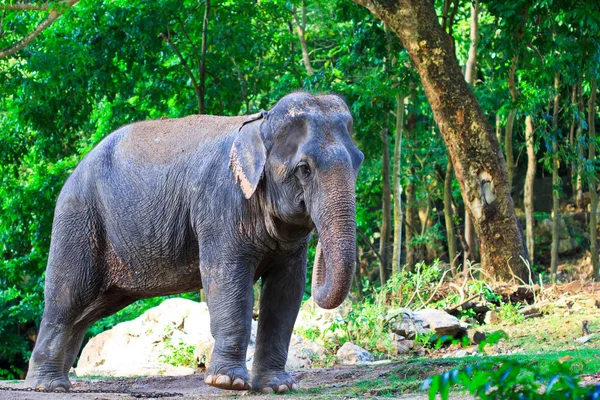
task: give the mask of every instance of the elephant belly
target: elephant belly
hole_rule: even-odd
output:
[[[157,252],[150,249],[134,249],[130,247],[127,251],[112,249],[108,252],[106,259],[109,281],[107,287],[139,297],[151,297],[182,293],[198,290],[202,287],[199,268],[198,249],[197,244],[190,244],[187,248],[182,249],[173,256],[164,256],[162,252]]]

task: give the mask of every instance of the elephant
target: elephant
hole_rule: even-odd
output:
[[[109,134],[79,163],[65,183],[57,199],[44,287],[45,304],[38,336],[29,364],[26,386],[66,392],[72,387],[67,374],[77,358],[87,329],[97,320],[111,315],[139,299],[176,294],[204,289],[210,316],[210,329],[216,343],[204,379],[206,384],[225,389],[282,393],[296,388],[296,383],[285,368],[293,327],[305,292],[308,242],[315,228],[319,235],[312,278],[312,295],[317,305],[327,309],[338,307],[349,293],[355,268],[356,230],[355,186],[358,172],[364,157],[351,138],[353,120],[347,105],[338,95],[295,92],[282,97],[271,110],[240,117],[194,115],[182,118],[135,122]],[[251,380],[245,362],[253,314],[253,286],[260,278],[261,290],[256,344]]]

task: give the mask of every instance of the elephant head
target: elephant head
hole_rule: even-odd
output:
[[[314,299],[320,307],[330,309],[340,305],[350,291],[355,265],[356,228],[355,213],[355,185],[358,171],[364,157],[351,140],[352,118],[348,108],[342,99],[333,95],[314,96],[306,93],[293,93],[281,99],[264,117],[260,123],[252,123],[257,127],[238,134],[231,151],[231,168],[239,183],[246,198],[250,200],[263,180],[265,207],[270,221],[267,225],[272,234],[285,237],[286,232],[303,232],[306,236],[315,226],[320,235],[314,264],[312,284]]]

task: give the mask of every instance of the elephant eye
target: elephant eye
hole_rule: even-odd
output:
[[[302,179],[306,179],[310,177],[311,173],[311,170],[308,164],[304,162],[303,162],[298,165],[296,169],[297,173]]]

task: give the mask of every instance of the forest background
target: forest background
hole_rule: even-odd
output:
[[[344,96],[354,116],[354,139],[366,156],[357,183],[358,265],[354,291],[359,296],[388,281],[392,273],[414,270],[421,262],[430,263],[439,258],[450,276],[479,261],[477,244],[443,138],[437,126],[419,76],[398,37],[368,10],[351,1],[209,1],[72,0],[43,3],[0,3],[0,334],[0,378],[22,377],[42,313],[44,272],[47,260],[54,206],[62,184],[79,161],[104,137],[118,127],[139,120],[182,117],[191,114],[242,115],[268,108],[290,91],[333,92]],[[597,190],[600,167],[595,155],[597,118],[596,83],[600,61],[600,6],[594,1],[491,1],[437,0],[434,5],[440,23],[451,38],[457,60],[493,128],[507,162],[509,183],[518,218],[524,227],[530,259],[527,264],[536,280],[573,279],[574,273],[565,267],[573,256],[579,266],[575,278],[598,278],[596,235]],[[94,334],[156,303],[146,300],[91,328]]]

